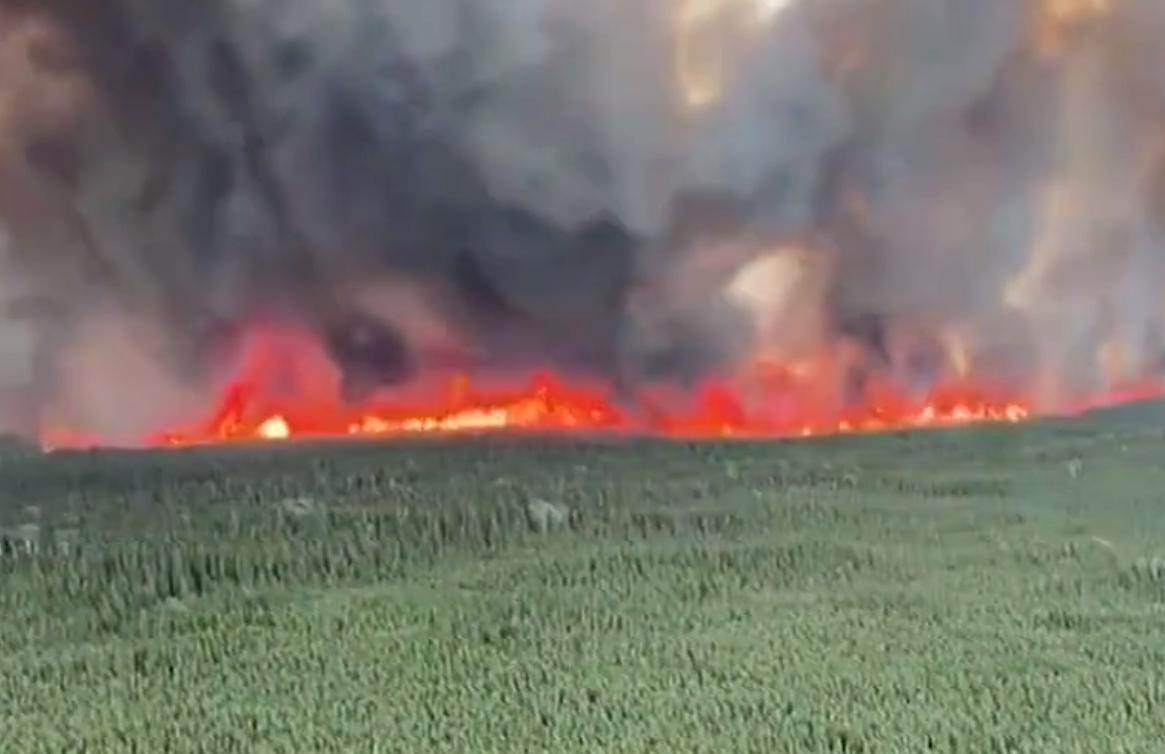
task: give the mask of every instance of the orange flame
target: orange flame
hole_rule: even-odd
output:
[[[822,300],[833,273],[825,256],[791,245],[772,250],[726,283],[724,296],[754,319],[759,340],[743,367],[733,364],[731,374],[684,390],[653,388],[627,395],[604,385],[547,371],[518,375],[442,374],[387,392],[362,408],[344,403],[335,367],[309,339],[283,333],[259,332],[239,371],[204,419],[145,439],[154,446],[332,437],[390,437],[498,432],[565,432],[652,435],[680,438],[788,437],[1024,420],[1165,394],[1165,384],[1154,378],[1082,400],[1062,396],[1056,382],[1057,363],[1075,358],[1076,340],[1058,335],[1068,314],[1076,310],[1101,323],[1121,320],[1119,304],[1137,298],[1118,284],[1141,277],[1108,249],[1084,263],[1070,254],[1092,221],[1126,220],[1132,200],[1109,187],[1125,185],[1143,161],[1132,147],[1118,162],[1134,167],[1113,171],[1107,150],[1107,61],[1088,33],[1113,12],[1114,0],[1028,0],[1031,42],[1038,53],[1063,64],[1063,119],[1059,134],[1066,171],[1048,192],[1043,232],[1021,273],[1009,281],[1002,306],[1034,331],[1032,360],[1046,367],[1021,387],[993,385],[977,371],[976,327],[937,323],[932,333],[946,353],[945,375],[919,393],[889,373],[868,375],[856,403],[846,385],[853,363],[843,343],[820,343],[830,336]],[[739,56],[760,31],[796,4],[793,0],[679,0],[674,21],[673,82],[686,114],[695,115],[718,99]],[[1094,346],[1100,379],[1116,385],[1151,368],[1137,347],[1139,333],[1112,326]],[[867,64],[870,50],[858,43],[866,16],[860,24],[837,23],[838,51],[827,56],[840,79]],[[42,438],[51,448],[96,445],[96,438],[57,427]],[[862,225],[872,224],[862,210],[863,196],[855,192],[852,202]],[[697,270],[693,278],[717,278],[719,270]],[[871,86],[877,100],[888,95]],[[1068,275],[1081,267],[1088,275]]]
[[[858,405],[848,405],[840,396],[836,370],[826,358],[812,367],[758,366],[748,378],[709,380],[689,392],[658,388],[625,398],[603,385],[541,371],[518,378],[476,378],[455,374],[386,393],[367,406],[353,407],[341,401],[336,369],[304,339],[284,333],[264,333],[250,346],[247,361],[207,419],[145,438],[154,447],[323,438],[397,438],[405,436],[498,433],[566,433],[655,436],[683,439],[803,437],[836,433],[943,427],[989,422],[1020,422],[1042,413],[1033,397],[956,377],[920,395],[913,395],[886,379],[868,384]],[[1060,409],[1057,413],[1072,413],[1088,407],[1161,394],[1161,385],[1153,383]],[[97,446],[97,438],[58,429],[45,435],[45,444],[53,448]],[[275,389],[276,379],[293,374],[292,385]],[[282,373],[274,373],[272,356],[278,352]]]

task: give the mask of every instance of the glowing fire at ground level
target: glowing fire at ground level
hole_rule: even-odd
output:
[[[365,406],[351,406],[340,399],[339,376],[326,358],[300,341],[250,350],[245,361],[205,419],[151,434],[143,443],[155,447],[328,438],[387,438],[494,433],[565,433],[666,437],[678,439],[783,438],[991,423],[1015,423],[1042,416],[1068,416],[1093,408],[1165,395],[1165,380],[1154,379],[1086,398],[1049,403],[1021,390],[997,388],[969,379],[942,379],[924,391],[907,391],[889,379],[868,381],[858,399],[842,400],[837,387],[839,380],[827,370],[760,369],[747,380],[710,380],[690,390],[644,390],[629,398],[603,385],[539,370],[520,378],[472,377],[456,373],[390,392]],[[44,432],[43,442],[49,448],[90,447],[104,444],[94,436],[59,428]]]

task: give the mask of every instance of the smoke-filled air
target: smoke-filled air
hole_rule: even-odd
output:
[[[0,0],[0,427],[53,444],[170,442],[461,427],[636,429],[694,435],[785,434],[975,418],[1018,418],[1154,388],[1165,351],[1165,10],[1160,0],[586,0]]]

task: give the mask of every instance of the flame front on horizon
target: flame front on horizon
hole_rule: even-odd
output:
[[[237,51],[231,63],[250,87],[241,105],[210,76],[212,54],[159,18],[129,12],[127,39],[142,35],[173,55],[174,69],[145,106],[123,105],[113,79],[84,71],[110,42],[63,10],[38,12],[0,0],[0,58],[13,63],[0,98],[0,428],[40,391],[53,394],[36,425],[48,445],[199,442],[525,430],[624,432],[691,437],[787,436],[1023,419],[1158,393],[1165,359],[1165,73],[1165,6],[1155,0],[533,0],[462,5],[459,0],[341,0],[333,3],[215,0],[216,12],[191,12],[190,22]],[[398,332],[423,365],[418,374],[354,407],[341,398],[343,365],[320,351],[320,333],[345,306]],[[501,304],[483,313],[453,278],[466,253]],[[199,350],[208,324],[222,320],[238,327],[235,360],[214,361]],[[625,232],[629,274],[602,241],[579,252],[573,242],[601,220]],[[572,341],[605,371],[598,377],[557,354]],[[513,339],[517,356],[490,353]]]

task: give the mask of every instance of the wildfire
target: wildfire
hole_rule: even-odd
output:
[[[1162,350],[1161,321],[1138,308],[1161,310],[1159,264],[1136,243],[1154,210],[1142,194],[1147,164],[1160,173],[1161,123],[1123,105],[1116,55],[1103,31],[1120,5],[1116,0],[1027,0],[1014,6],[1030,59],[1013,55],[1009,62],[1024,86],[1047,85],[1053,93],[1043,105],[1056,114],[1047,136],[1059,172],[1031,189],[1041,198],[1035,233],[1019,271],[970,314],[952,302],[952,311],[929,315],[941,293],[927,296],[913,326],[888,327],[879,347],[851,342],[828,305],[839,262],[813,232],[758,253],[724,254],[732,275],[719,268],[720,254],[694,255],[692,269],[678,269],[676,308],[704,299],[709,280],[724,280],[715,293],[746,317],[754,340],[720,375],[693,386],[662,385],[621,389],[554,369],[516,374],[427,372],[414,383],[385,390],[360,407],[345,402],[338,369],[309,335],[257,329],[243,350],[242,364],[210,402],[208,414],[145,438],[153,447],[324,438],[382,438],[499,433],[558,433],[646,435],[688,439],[793,437],[1025,420],[1038,416],[1070,414],[1096,406],[1165,395],[1165,382],[1155,377]],[[931,58],[929,45],[904,44],[888,3],[869,3],[804,24],[822,36],[823,64],[858,127],[872,132],[846,148],[901,148],[887,133],[909,142],[925,120],[908,111],[899,121],[883,114],[916,106],[929,92],[902,61]],[[710,115],[765,32],[802,22],[795,0],[677,0],[666,22],[670,43],[661,58],[683,122],[699,123]],[[975,201],[964,202],[961,183],[935,212],[955,230],[939,241],[956,248],[972,234],[963,225],[1005,226]],[[848,235],[900,241],[882,230],[893,222],[880,217],[861,188],[844,184]],[[42,436],[50,447],[89,446],[105,440],[56,427]],[[960,132],[950,148],[987,137],[992,120]],[[398,309],[421,312],[422,305],[397,293]],[[789,130],[814,130],[807,116],[789,119]],[[890,321],[909,306],[874,309]],[[810,104],[795,99],[797,115],[814,112]],[[439,326],[421,340],[446,340]],[[968,180],[967,196],[979,197],[977,180]],[[1012,360],[1021,376],[993,362]],[[998,371],[1011,376],[998,383],[987,376]],[[935,122],[948,117],[940,102]]]
[[[342,402],[334,367],[306,340],[289,333],[261,333],[253,340],[247,360],[208,417],[145,439],[153,447],[331,438],[398,438],[408,436],[563,433],[705,439],[801,437],[841,433],[944,427],[991,422],[1014,424],[1042,413],[1034,397],[953,375],[921,394],[911,393],[888,378],[868,382],[859,401],[846,401],[839,390],[839,359],[794,366],[757,365],[749,376],[707,381],[691,390],[648,389],[633,396],[621,395],[604,385],[542,371],[519,378],[447,376],[386,393],[368,405],[356,408]],[[1095,405],[1157,395],[1155,384],[1058,409],[1067,413]],[[57,429],[46,434],[44,443],[53,448],[98,446],[98,439]],[[281,374],[272,372],[278,351]],[[288,348],[293,348],[294,364],[287,364]],[[289,371],[296,377],[286,384]]]

